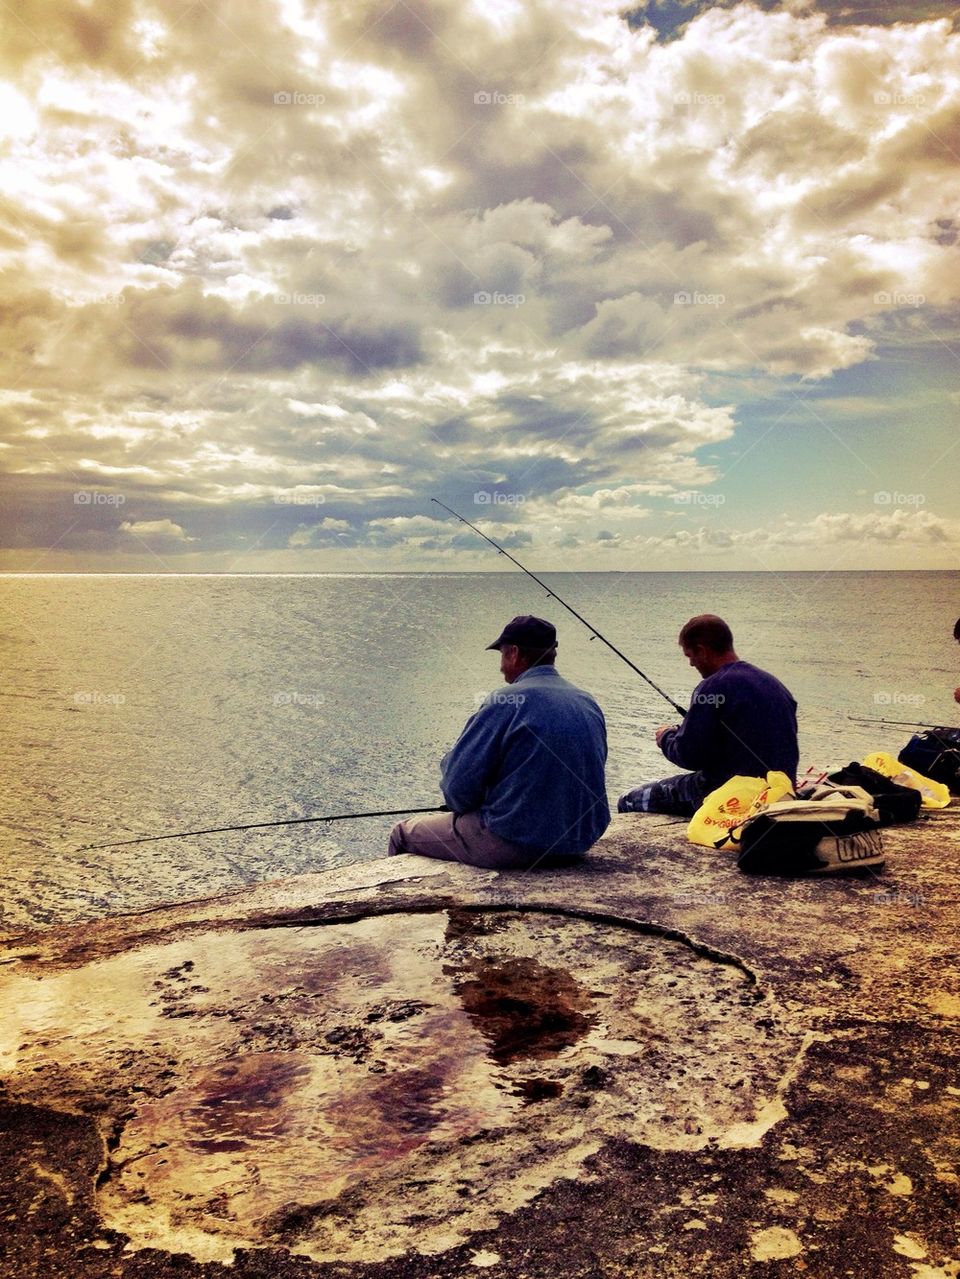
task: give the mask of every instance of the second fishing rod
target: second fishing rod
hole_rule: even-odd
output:
[[[430,498],[433,502],[452,515],[482,538],[513,563],[540,586],[550,598],[554,599],[588,629],[594,638],[598,639],[612,651],[662,697],[663,697],[682,718],[686,715],[686,710],[676,702],[617,647],[588,622],[583,616],[556,594],[549,586],[494,540],[457,512],[438,499]]]

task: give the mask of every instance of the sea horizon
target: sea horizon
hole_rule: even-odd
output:
[[[319,577],[328,578],[393,577],[454,577],[475,576],[506,577],[519,570],[509,569],[467,570],[460,569],[438,570],[404,570],[384,569],[359,571],[334,570],[301,572],[237,571],[176,571],[154,572],[115,570],[0,572],[0,579],[55,578],[182,578],[278,578],[301,579]],[[922,568],[891,567],[785,569],[743,569],[721,568],[699,569],[554,569],[533,567],[532,572],[574,576],[596,575],[619,576],[641,575],[662,576],[675,574],[680,575],[808,576],[878,574],[920,574],[933,575],[949,573],[960,574],[960,567]]]

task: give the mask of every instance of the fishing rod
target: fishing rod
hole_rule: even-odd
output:
[[[847,719],[853,722],[890,725],[930,728],[935,727],[926,722],[892,720],[880,718],[873,719],[850,716],[848,714]]]
[[[435,498],[430,499],[470,528],[512,562],[546,591],[547,595],[555,600],[591,631],[593,638],[599,639],[639,675],[683,717],[687,712],[636,665],[618,648],[597,630],[579,613],[563,600],[538,577],[495,541],[466,519],[444,503]]]
[[[320,822],[328,822],[360,818],[450,811],[446,805],[437,807],[342,814],[282,820],[241,825],[233,825],[159,835],[138,837],[109,843],[83,846],[76,851],[80,852],[105,849],[144,843],[200,835]]]

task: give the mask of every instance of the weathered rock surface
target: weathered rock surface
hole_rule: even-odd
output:
[[[0,943],[0,1142],[0,1257],[9,1279],[117,1276],[444,1276],[488,1271],[491,1275],[732,1276],[789,1273],[943,1279],[960,1275],[960,961],[957,957],[959,808],[884,833],[889,859],[882,877],[789,881],[743,877],[728,856],[692,847],[671,818],[620,817],[584,866],[547,872],[495,874],[410,857],[381,861]]]

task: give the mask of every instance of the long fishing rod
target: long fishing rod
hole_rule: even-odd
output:
[[[555,600],[591,631],[593,637],[599,639],[639,675],[683,717],[687,712],[636,665],[619,649],[597,630],[580,614],[562,599],[538,577],[495,541],[466,519],[444,503],[435,498],[430,500],[440,506],[470,528],[512,562],[546,591],[547,595]]]
[[[853,722],[863,723],[893,725],[929,728],[935,727],[926,722],[893,720],[880,718],[873,719],[850,716],[848,714],[847,719]]]
[[[378,817],[422,813],[445,812],[450,810],[444,805],[437,807],[342,814],[273,821],[241,825],[232,825],[159,835],[139,837],[110,843],[82,846],[77,852],[105,849],[144,843],[200,835],[320,822],[328,822],[368,817]]]

